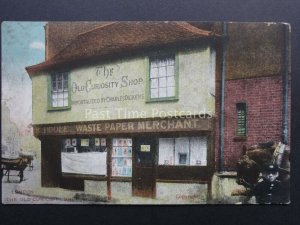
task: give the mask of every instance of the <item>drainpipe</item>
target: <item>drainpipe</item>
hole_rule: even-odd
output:
[[[288,140],[289,124],[288,125],[289,119],[288,109],[289,97],[289,80],[290,52],[289,53],[290,49],[289,43],[290,37],[290,28],[289,24],[283,24],[284,38],[284,44],[283,61],[284,59],[283,66],[283,78],[282,76],[283,82],[283,118],[282,131],[283,135],[282,140],[283,143],[288,144]]]
[[[225,83],[226,63],[227,49],[228,33],[227,26],[228,26],[226,22],[223,22],[222,29],[222,51],[223,49],[222,56],[222,62],[221,66],[222,70],[221,75],[221,95],[220,114],[221,118],[220,119],[220,134],[219,147],[220,145],[219,154],[219,172],[225,171],[224,170],[224,126],[225,122],[224,118],[225,110]]]

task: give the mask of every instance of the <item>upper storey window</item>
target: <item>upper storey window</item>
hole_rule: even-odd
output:
[[[49,108],[50,110],[61,109],[66,109],[70,108],[70,104],[69,81],[69,77],[68,73],[64,72],[65,73],[55,73],[51,75],[50,87],[50,91],[49,96],[50,97],[49,102]]]
[[[176,69],[177,63],[174,55],[166,55],[168,56],[151,57],[149,60],[150,67],[149,86],[149,93],[148,100],[151,101],[175,100],[178,98],[178,84],[177,67]]]
[[[245,137],[247,133],[247,118],[246,103],[238,103],[236,104],[237,112],[237,135],[240,136]]]

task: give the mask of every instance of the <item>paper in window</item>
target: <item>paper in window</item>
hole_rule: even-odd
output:
[[[95,138],[95,146],[100,146],[100,138]]]
[[[173,160],[174,150],[174,139],[172,138],[160,138],[159,141],[159,165],[172,165],[174,164]]]
[[[70,147],[71,145],[71,139],[66,139],[65,142],[65,147]]]
[[[190,152],[191,154],[190,165],[206,166],[207,164],[207,138],[205,137],[193,137],[191,138],[190,139]]]
[[[118,146],[118,139],[113,139],[113,146]]]
[[[105,138],[101,138],[101,146],[104,146],[102,147],[106,146],[106,139]]]
[[[127,139],[128,146],[132,146],[132,139]]]
[[[74,138],[72,140],[72,146],[77,146],[77,140],[78,139]]]
[[[88,147],[89,145],[89,139],[81,139],[81,146],[84,147]]]
[[[175,165],[181,164],[180,163],[180,156],[185,157],[182,155],[186,154],[186,160],[188,163],[189,159],[189,138],[185,137],[187,138],[175,138]]]

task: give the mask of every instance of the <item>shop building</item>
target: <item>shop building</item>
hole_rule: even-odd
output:
[[[102,194],[110,197],[123,196],[139,196],[160,199],[170,202],[186,201],[198,203],[207,201],[211,196],[211,181],[214,173],[218,171],[234,170],[234,163],[241,155],[241,145],[281,137],[283,110],[281,104],[284,100],[282,60],[284,47],[278,47],[278,43],[285,43],[277,37],[267,41],[267,52],[259,53],[260,60],[268,54],[272,59],[265,60],[261,67],[249,66],[247,61],[257,59],[238,54],[249,43],[254,46],[253,52],[260,50],[253,43],[254,34],[246,37],[238,37],[236,24],[226,25],[229,33],[224,33],[224,25],[218,23],[156,22],[70,23],[49,22],[46,26],[46,61],[26,68],[32,80],[33,90],[33,113],[34,135],[41,140],[42,170],[42,185],[46,187],[59,187],[83,190],[88,193]],[[262,121],[270,120],[262,131],[254,127],[262,123],[254,117],[254,112],[259,112],[265,116]],[[274,33],[284,39],[284,29],[279,25],[268,25]],[[261,108],[279,106],[274,113],[260,112]],[[274,91],[266,90],[264,94],[255,91],[271,84]],[[251,29],[265,31],[267,24],[261,24]],[[265,137],[259,135],[267,129],[273,130]],[[263,96],[258,103],[254,100],[259,96]],[[278,71],[278,73],[269,72],[265,68]],[[221,106],[225,104],[225,117]],[[230,35],[238,39],[229,39]],[[280,61],[271,61],[274,57]]]

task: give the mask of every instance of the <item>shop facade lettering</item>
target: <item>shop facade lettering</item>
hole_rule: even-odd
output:
[[[162,119],[152,120],[136,121],[114,122],[97,122],[86,124],[80,124],[50,125],[45,126],[41,125],[34,125],[34,132],[36,136],[49,135],[58,135],[89,134],[98,134],[121,133],[126,133],[149,132],[154,132],[161,131],[159,132],[182,131],[193,131],[208,130],[212,130],[212,119],[193,118],[189,119]]]

